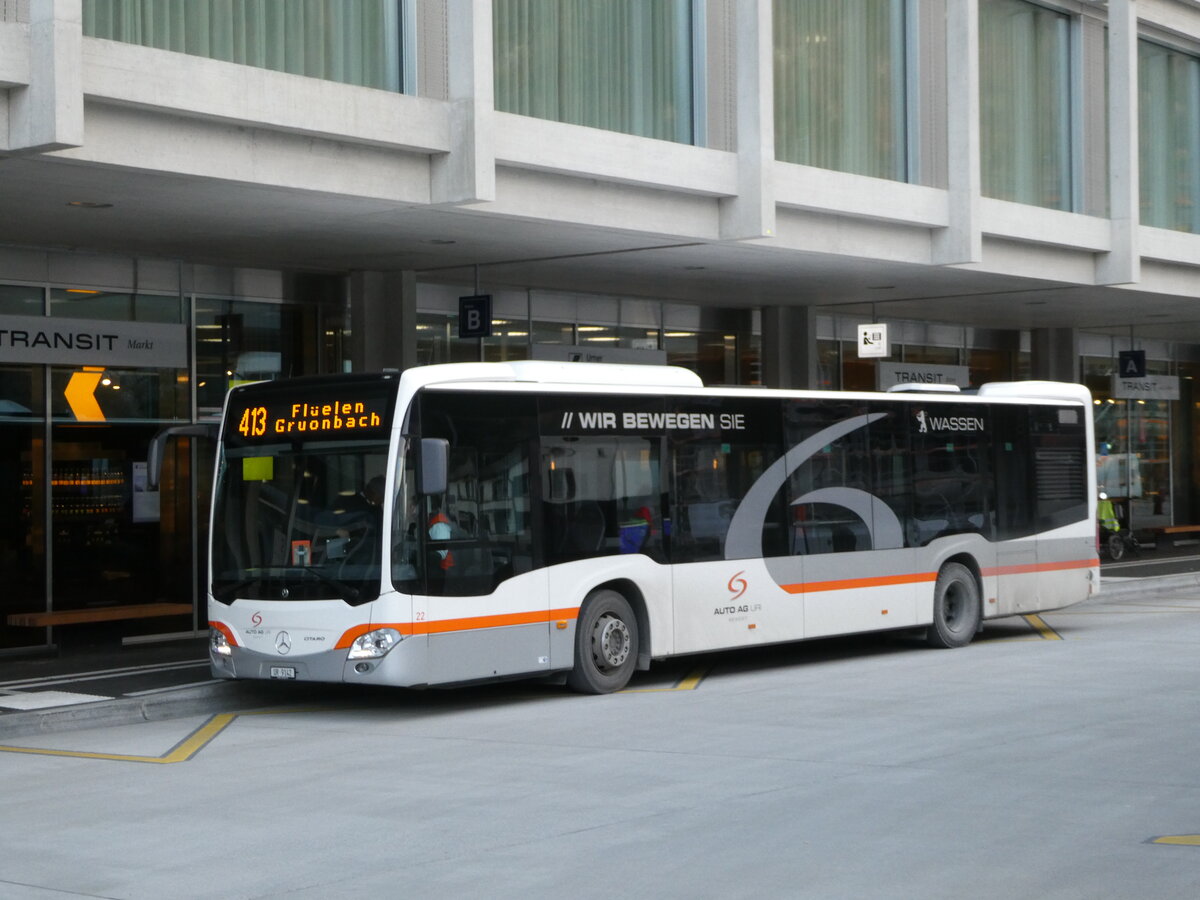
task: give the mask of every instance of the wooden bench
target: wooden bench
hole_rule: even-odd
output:
[[[1192,533],[1200,532],[1200,525],[1180,525],[1176,526],[1166,526],[1152,529],[1158,533],[1167,534]]]
[[[10,614],[5,618],[9,626],[39,627],[102,622],[154,617],[191,614],[193,610],[192,604],[160,602],[156,603],[23,613]]]

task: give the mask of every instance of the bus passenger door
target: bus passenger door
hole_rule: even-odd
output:
[[[430,683],[447,683],[550,671],[550,635],[548,578],[539,549],[540,534],[534,513],[530,459],[534,449],[534,407],[530,398],[494,394],[484,404],[476,395],[430,392],[422,400],[421,415],[425,437],[445,438],[449,446],[447,480],[445,493],[408,499],[418,510],[410,523],[419,533],[419,566],[423,568],[426,596],[414,602],[414,625],[423,622],[428,635]],[[416,482],[410,473],[405,482]]]
[[[1010,615],[1039,608],[1038,566],[1038,545],[1035,537],[1037,500],[1034,490],[1033,460],[1030,450],[1029,413],[1025,407],[996,406],[993,415],[997,424],[994,455],[996,496],[996,564],[993,570],[985,569],[984,615]],[[986,578],[988,574],[996,576],[993,581]],[[987,602],[993,597],[997,600],[995,604]]]

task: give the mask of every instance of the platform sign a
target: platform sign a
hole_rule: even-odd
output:
[[[479,338],[490,337],[492,333],[492,298],[490,294],[459,297],[459,338]]]
[[[1118,351],[1118,373],[1121,378],[1143,378],[1147,376],[1146,361],[1146,354],[1144,350]]]

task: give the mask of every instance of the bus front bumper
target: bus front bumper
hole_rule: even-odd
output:
[[[340,648],[304,654],[264,653],[240,646],[226,645],[219,650],[210,647],[209,653],[212,675],[217,678],[334,683],[384,684],[398,686],[417,687],[427,684],[425,636],[402,639],[381,657],[352,659],[348,649]]]

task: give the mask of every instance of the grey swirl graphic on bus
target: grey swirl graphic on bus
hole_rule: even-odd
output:
[[[888,415],[881,412],[853,417],[825,428],[790,449],[764,471],[747,492],[731,519],[726,538],[724,555],[727,560],[763,557],[762,532],[772,500],[793,472],[825,447],[856,430]],[[847,509],[863,521],[874,547],[903,547],[903,528],[896,514],[878,498],[868,492],[848,487],[826,487],[809,492],[795,500],[792,505],[815,503],[831,504]]]

